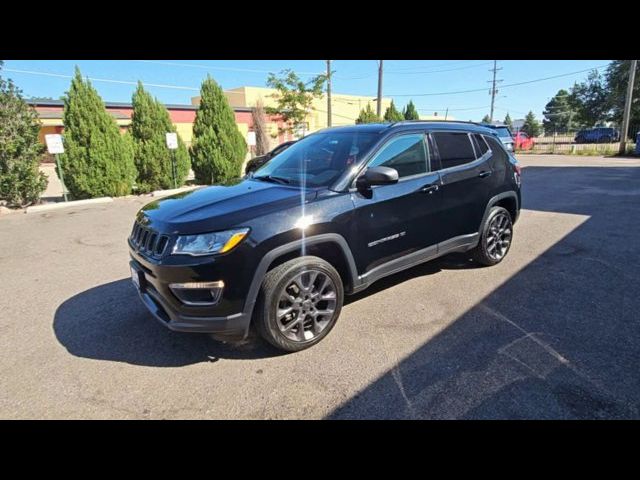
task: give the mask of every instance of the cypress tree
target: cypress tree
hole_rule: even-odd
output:
[[[381,121],[381,120],[377,115],[372,109],[370,104],[367,104],[366,108],[362,109],[357,119],[356,120],[356,124],[373,123],[377,123]]]
[[[247,145],[235,122],[235,116],[221,88],[209,75],[202,83],[200,104],[197,112],[193,130],[194,137],[190,152],[196,181],[202,184],[211,184],[226,181],[240,176],[247,150]]]
[[[38,168],[40,160],[44,152],[44,146],[39,142],[38,137],[40,126],[36,112],[23,100],[21,92],[10,80],[5,80],[0,77],[0,199],[5,199],[10,206],[25,206],[37,202],[41,193],[45,190],[47,183],[46,176]]]
[[[60,156],[66,185],[73,198],[80,199],[103,196],[122,196],[130,193],[136,174],[133,158],[133,144],[128,135],[121,135],[119,128],[114,119],[106,110],[102,99],[88,80],[84,81],[77,66],[73,80],[64,98],[64,112],[63,116],[64,130],[65,153]]]
[[[535,117],[534,113],[531,111],[525,116],[525,121],[521,129],[521,131],[525,133],[530,137],[535,137],[540,135],[542,129],[540,125]]]
[[[159,189],[171,188],[174,184],[173,173],[173,156],[175,155],[176,184],[179,186],[183,184],[190,170],[190,161],[188,151],[182,139],[178,136],[178,149],[171,151],[166,147],[166,133],[176,131],[165,106],[144,89],[140,81],[137,88],[132,97],[133,111],[131,127],[130,131],[134,145],[134,161],[137,171],[137,191],[142,192],[147,192]]]
[[[512,120],[508,111],[503,122],[510,130],[514,127],[513,126]]]
[[[404,120],[402,113],[397,110],[392,99],[390,106],[386,110],[384,116],[384,122],[396,122]]]
[[[420,120],[419,115],[416,108],[411,99],[403,111],[403,115],[405,120]]]

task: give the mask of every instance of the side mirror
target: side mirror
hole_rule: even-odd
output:
[[[356,182],[356,187],[361,190],[365,190],[375,185],[385,185],[398,183],[398,171],[390,167],[378,166],[376,167],[372,167],[367,169],[364,174],[359,177]]]

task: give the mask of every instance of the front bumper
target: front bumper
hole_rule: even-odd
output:
[[[130,249],[132,276],[135,272],[138,281],[136,287],[143,303],[154,317],[166,327],[174,331],[208,333],[222,340],[240,340],[246,338],[249,328],[251,314],[242,310],[240,302],[233,302],[226,300],[219,305],[210,307],[201,307],[184,305],[175,296],[168,287],[169,283],[177,281],[192,281],[196,273],[192,267],[168,266],[157,265],[137,252]],[[195,280],[205,280],[196,276]],[[209,271],[218,269],[208,268]]]

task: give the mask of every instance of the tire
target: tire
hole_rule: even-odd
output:
[[[343,283],[339,274],[333,266],[321,258],[310,256],[305,256],[285,262],[266,273],[257,302],[255,320],[257,332],[269,343],[279,349],[289,352],[299,351],[310,347],[321,341],[335,325],[340,314],[344,297]]]
[[[482,230],[478,245],[472,250],[472,254],[474,261],[482,265],[491,266],[498,264],[505,258],[511,246],[513,235],[513,226],[511,216],[507,210],[501,207],[492,207],[484,224]]]

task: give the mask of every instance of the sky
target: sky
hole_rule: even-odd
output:
[[[285,69],[292,69],[304,79],[309,79],[316,74],[326,72],[325,60],[121,60],[6,60],[1,75],[12,79],[23,91],[24,97],[48,97],[59,99],[67,90],[76,65],[80,67],[83,76],[89,77],[104,100],[108,102],[130,102],[136,81],[141,80],[149,91],[165,104],[189,104],[191,97],[196,96],[202,80],[208,73],[225,89],[247,86],[265,86],[269,72],[277,73]],[[478,121],[490,111],[490,88],[493,60],[384,60],[383,96],[392,98],[399,110],[411,99],[422,115],[444,115],[448,107],[449,118]],[[570,88],[574,82],[584,80],[593,68],[603,72],[610,60],[499,60],[497,64],[498,93],[496,98],[494,120],[502,120],[508,111],[512,119],[523,118],[530,109],[540,120],[545,105],[558,90]],[[336,93],[376,97],[378,62],[374,60],[334,60],[332,64],[333,75],[332,90]],[[522,82],[532,82],[521,85],[510,85]]]

